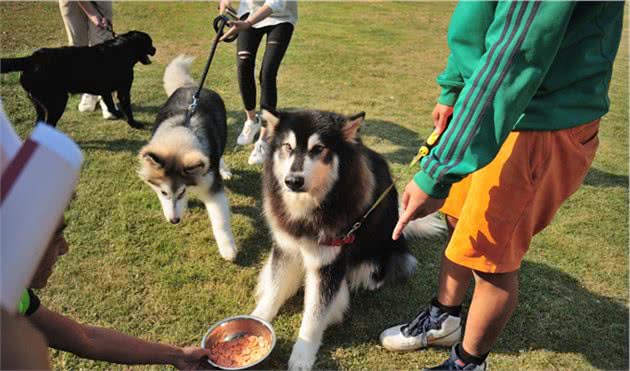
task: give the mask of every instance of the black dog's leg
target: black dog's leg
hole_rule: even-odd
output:
[[[35,124],[39,122],[45,122],[47,113],[46,108],[35,95],[31,92],[30,93],[29,91],[28,96],[32,103],[36,111],[37,116]]]
[[[48,91],[44,92],[38,91],[29,91],[29,97],[35,107],[37,114],[37,119],[36,123],[43,122],[51,126],[56,127],[56,124],[63,114],[68,100],[68,94],[65,92],[54,92]]]
[[[123,89],[117,91],[118,100],[119,100],[120,107],[122,111],[126,117],[129,125],[134,128],[139,129],[143,128],[142,124],[134,120],[131,108],[130,95],[130,89]]]
[[[60,92],[49,97],[45,104],[47,111],[45,122],[55,128],[57,123],[64,113],[68,98],[68,94],[65,92]]]
[[[101,94],[101,98],[107,107],[108,111],[112,114],[117,118],[122,118],[122,113],[116,108],[115,104],[111,95],[111,93]]]

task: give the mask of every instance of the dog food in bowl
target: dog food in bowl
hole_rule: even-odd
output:
[[[275,347],[276,339],[272,326],[268,322],[256,317],[245,315],[241,315],[225,319],[210,327],[202,339],[201,347],[212,351],[208,361],[212,366],[226,370],[240,370],[250,368],[265,360]]]
[[[246,335],[227,341],[217,342],[210,348],[211,352],[210,358],[213,362],[221,367],[234,368],[242,368],[258,361],[269,353],[270,344],[262,336]]]

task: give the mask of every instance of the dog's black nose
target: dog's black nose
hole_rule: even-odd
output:
[[[293,191],[300,191],[304,184],[304,178],[301,176],[299,176],[290,175],[285,178],[285,184]]]
[[[179,223],[181,219],[177,217],[170,219],[170,222],[173,224],[177,224]]]

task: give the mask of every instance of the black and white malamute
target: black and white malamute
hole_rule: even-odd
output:
[[[226,112],[224,102],[218,94],[208,89],[202,89],[197,110],[188,123],[184,124],[186,112],[197,87],[189,72],[192,57],[179,56],[167,66],[164,76],[164,87],[169,98],[158,113],[150,142],[142,148],[139,154],[140,166],[139,175],[156,193],[160,201],[165,218],[175,225],[182,220],[189,194],[193,193],[204,203],[211,221],[213,231],[221,256],[227,260],[232,260],[236,257],[237,251],[231,228],[229,203],[223,188],[222,179],[231,176],[222,159],[226,141],[227,131]]]
[[[344,240],[344,236],[367,211],[392,181],[386,160],[362,144],[358,132],[364,118],[364,113],[348,117],[329,112],[313,111],[262,113],[269,127],[270,148],[264,169],[263,192],[265,214],[275,242],[271,254],[260,275],[257,290],[257,306],[252,314],[271,322],[285,301],[296,293],[304,283],[305,289],[304,313],[298,339],[289,360],[289,370],[307,370],[312,368],[324,332],[328,325],[341,321],[348,306],[350,290],[362,288],[373,290],[387,282],[406,278],[415,270],[416,260],[407,249],[404,238],[395,241],[391,238],[399,213],[397,192],[393,189],[355,233],[355,238]],[[408,225],[406,233],[429,236],[442,233],[444,228],[441,222],[433,216]]]

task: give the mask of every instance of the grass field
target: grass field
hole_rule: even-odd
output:
[[[85,160],[75,201],[67,212],[70,253],[61,259],[48,287],[40,292],[44,305],[82,322],[114,328],[146,339],[183,345],[198,344],[208,325],[228,316],[250,312],[255,306],[253,295],[256,277],[272,243],[261,213],[260,168],[246,165],[250,149],[234,146],[243,118],[235,73],[235,44],[220,45],[206,84],[221,94],[227,105],[229,134],[226,160],[236,176],[226,183],[233,213],[233,230],[241,249],[236,263],[227,263],[219,257],[204,208],[194,202],[181,225],[173,226],[165,221],[155,194],[136,177],[136,153],[150,136],[149,126],[165,97],[161,84],[164,65],[182,52],[199,57],[193,65],[195,78],[199,76],[208,51],[215,4],[195,2],[115,3],[115,30],[139,29],[151,34],[158,51],[151,66],[136,65],[132,100],[137,119],[148,124],[145,130],[130,129],[124,121],[104,121],[98,113],[79,114],[76,108],[80,97],[72,96],[58,127],[76,140],[84,151]],[[522,268],[520,304],[489,360],[492,369],[628,369],[628,37],[625,31],[610,88],[611,112],[603,119],[599,153],[583,186],[564,206],[550,227],[535,238]],[[439,90],[434,82],[446,59],[446,30],[454,3],[328,3],[306,2],[300,4],[300,21],[279,75],[280,108],[320,108],[349,114],[364,110],[368,116],[363,132],[365,142],[386,157],[395,173],[403,176],[399,190],[413,173],[405,167],[421,139],[431,131],[430,114]],[[409,283],[372,292],[355,294],[345,322],[328,330],[315,367],[323,369],[411,370],[440,363],[448,353],[440,348],[405,354],[392,354],[378,346],[378,335],[384,327],[410,318],[427,304],[435,290],[442,242],[414,242],[413,249],[421,268]],[[4,3],[0,2],[0,44],[2,56],[23,55],[43,46],[62,46],[67,42],[56,2]],[[286,305],[274,322],[279,344],[265,367],[285,368],[301,319],[301,294]],[[18,82],[18,74],[2,75],[0,94],[8,114],[22,136],[31,132],[35,112]],[[68,353],[51,351],[52,364],[55,369],[119,368],[108,364],[84,360]]]

